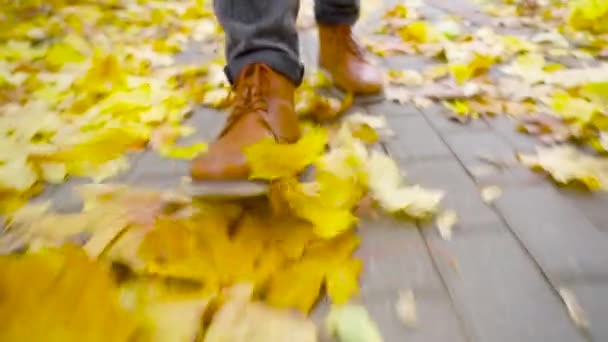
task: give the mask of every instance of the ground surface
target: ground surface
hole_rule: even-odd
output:
[[[383,143],[384,148],[400,162],[412,182],[446,191],[446,206],[456,210],[460,217],[451,242],[441,239],[435,229],[399,221],[386,217],[362,222],[359,227],[362,243],[358,255],[365,265],[361,280],[362,301],[378,324],[386,341],[481,341],[485,342],[518,341],[608,341],[608,325],[603,323],[608,315],[608,205],[608,196],[601,194],[579,194],[570,190],[560,190],[543,177],[516,163],[498,173],[476,178],[472,170],[481,164],[480,155],[489,155],[501,160],[513,161],[516,151],[532,151],[535,145],[534,139],[516,133],[512,120],[507,117],[476,120],[465,126],[445,119],[443,107],[437,104],[425,109],[386,102],[352,109],[386,117],[396,135]],[[133,169],[117,180],[133,185],[165,189],[173,189],[188,172],[187,161],[162,159],[156,152],[144,152],[133,156]],[[453,1],[427,0],[424,10],[427,15],[459,14],[476,25],[487,25],[488,18],[471,3],[464,0]],[[394,307],[398,291],[409,287],[415,292],[420,325],[415,329],[406,328],[396,317]],[[221,128],[224,116],[211,109],[198,109],[188,121],[199,129],[192,140],[211,140]],[[558,292],[563,288],[572,290],[591,322],[589,332],[578,330]],[[69,189],[79,180],[74,179],[63,185],[51,189],[43,196],[52,198],[60,210],[71,210],[80,205]],[[388,68],[422,68],[426,62],[424,57],[396,57],[385,58],[381,63]],[[303,58],[309,65],[316,60],[316,32],[310,29],[301,36]],[[503,188],[503,195],[491,206],[485,204],[480,197],[479,186],[494,184]],[[322,319],[326,306],[322,303],[313,315]],[[363,31],[376,14],[372,14],[357,28]],[[184,55],[189,61],[200,57],[196,55]],[[385,8],[375,11],[382,14],[391,4]]]

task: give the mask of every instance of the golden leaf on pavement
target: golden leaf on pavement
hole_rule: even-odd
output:
[[[375,322],[370,317],[365,307],[353,304],[348,304],[341,306],[332,306],[326,320],[327,329],[331,336],[337,337],[338,341],[343,342],[382,342],[383,339]]]
[[[324,151],[327,141],[327,132],[318,126],[307,131],[298,142],[291,144],[278,143],[273,139],[267,138],[244,149],[246,155],[251,169],[251,178],[270,180],[294,176],[316,161]]]
[[[372,152],[368,162],[368,177],[369,187],[373,198],[386,210],[392,213],[397,213],[401,212],[415,218],[425,218],[436,212],[443,196],[442,192],[433,190],[426,190],[419,186],[411,186],[405,185],[397,165],[395,161],[383,153],[375,151]]]
[[[253,286],[246,284],[238,284],[225,291],[226,300],[214,316],[205,336],[205,341],[210,342],[282,342],[286,341],[301,342],[317,342],[317,330],[313,322],[303,317],[288,311],[274,308],[267,306],[261,302],[251,301]]]
[[[451,210],[447,210],[438,215],[436,220],[436,224],[440,235],[444,240],[451,240],[453,227],[458,221],[458,215],[455,211]]]
[[[502,189],[499,187],[495,185],[489,185],[481,187],[481,195],[482,199],[486,204],[490,205],[498,198],[502,195]]]
[[[137,320],[120,306],[117,286],[108,270],[102,265],[90,260],[84,252],[73,246],[67,246],[60,249],[42,250],[34,254],[7,256],[0,257],[0,285],[3,295],[0,299],[0,340],[9,342],[26,341],[47,341],[51,342],[70,341],[125,341],[132,341],[137,332]],[[27,321],[27,329],[22,325]],[[25,292],[23,284],[27,284]]]
[[[564,145],[547,148],[537,147],[537,155],[518,154],[518,158],[523,164],[533,168],[544,170],[549,173],[556,182],[562,184],[568,184],[572,182],[579,182],[591,190],[608,190],[608,162],[604,158],[587,155],[571,146]]]
[[[400,291],[398,300],[395,307],[397,314],[399,318],[403,323],[409,327],[413,327],[417,326],[418,322],[418,318],[415,300],[414,292],[410,289]]]

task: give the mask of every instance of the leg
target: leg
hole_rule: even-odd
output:
[[[235,97],[235,105],[220,136],[211,144],[207,153],[195,159],[192,164],[191,174],[195,182],[186,189],[194,196],[253,196],[262,195],[269,188],[267,183],[249,182],[251,171],[243,149],[267,137],[281,143],[291,143],[298,140],[300,133],[298,119],[294,109],[294,89],[302,81],[303,67],[299,61],[297,33],[295,23],[300,0],[214,0],[215,11],[226,33],[226,54],[228,62],[226,73],[233,86]]]
[[[215,0],[214,5],[215,13],[226,34],[226,58],[228,62],[226,73],[231,82],[235,81],[247,65],[258,63],[266,64],[298,85],[301,81],[303,73],[303,67],[299,59],[299,47],[296,26],[296,19],[299,8],[299,0]]]
[[[364,58],[363,50],[357,43],[353,37],[351,28],[359,17],[359,0],[315,0],[315,14],[319,29],[320,53],[319,60],[321,67],[328,71],[335,86],[343,91],[359,95],[361,100],[372,101],[383,99],[378,95],[382,90],[383,78],[381,73]]]

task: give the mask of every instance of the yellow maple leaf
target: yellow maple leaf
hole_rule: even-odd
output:
[[[238,284],[226,291],[227,300],[214,316],[205,336],[205,341],[210,342],[281,342],[285,341],[302,342],[317,342],[317,331],[313,322],[299,315],[280,309],[269,307],[260,302],[251,301],[253,286],[246,284]]]
[[[133,312],[141,317],[145,328],[138,336],[137,341],[163,342],[186,341],[194,341],[202,329],[203,315],[213,295],[205,292],[203,288],[192,284],[155,278],[135,278],[120,286],[121,302]]]
[[[352,304],[338,306],[332,306],[326,320],[327,329],[331,335],[336,337],[343,342],[355,342],[359,341],[372,342],[382,342],[383,340],[376,323],[371,319],[364,306]]]
[[[85,138],[90,137],[89,139],[79,143],[64,147],[62,150],[50,156],[52,160],[65,163],[70,173],[75,169],[77,170],[80,164],[89,162],[95,164],[99,164],[116,159],[122,155],[127,149],[141,147],[147,138],[139,133],[141,132],[122,127],[116,127],[114,128],[108,128],[100,132],[84,135]]]
[[[326,184],[314,183],[300,184],[293,180],[284,180],[280,185],[283,198],[296,216],[313,224],[313,230],[317,236],[324,238],[332,238],[352,228],[356,222],[356,218],[351,211],[351,207],[335,201],[336,197],[332,198],[334,194],[331,193],[332,189]],[[343,200],[340,192],[337,192],[338,199]]]
[[[404,184],[403,178],[400,173],[396,162],[384,153],[373,151],[368,163],[369,187],[373,198],[386,210],[393,213],[404,213],[415,218],[425,218],[432,214],[437,210],[443,196],[441,191],[430,190],[424,189],[419,186],[409,186]]]
[[[430,42],[433,36],[430,31],[431,29],[427,23],[423,22],[414,22],[399,29],[399,33],[403,41],[410,42],[421,43],[425,43]]]
[[[85,56],[79,51],[75,48],[70,45],[65,43],[60,42],[51,46],[47,52],[45,59],[46,64],[49,69],[53,70],[57,70],[61,68],[64,64],[69,63],[80,63],[85,60]]]
[[[166,158],[171,158],[192,160],[193,159],[201,154],[206,152],[208,148],[208,144],[201,142],[195,143],[189,146],[185,146],[167,145],[162,146],[159,151],[160,155]]]
[[[310,311],[320,296],[320,292],[324,277],[323,263],[320,263],[316,260],[303,260],[274,274],[269,283],[266,298],[266,302],[277,307],[291,307],[296,308],[306,313]]]
[[[573,97],[565,93],[554,93],[552,100],[552,105],[556,113],[564,118],[578,121],[584,123],[588,123],[593,117],[595,113],[599,111],[599,109],[597,105],[583,98]]]
[[[251,169],[251,174],[250,178],[255,179],[273,180],[293,176],[297,174],[316,161],[324,151],[327,141],[327,131],[319,127],[314,127],[307,131],[297,143],[289,144],[277,143],[274,139],[268,138],[249,146],[244,149],[246,155]]]
[[[334,304],[344,304],[353,296],[359,294],[359,291],[357,278],[363,266],[360,260],[348,259],[343,262],[330,269],[326,275],[326,286],[328,294]]]
[[[307,248],[303,259],[274,274],[269,283],[265,301],[272,305],[282,307],[294,307],[299,309],[303,312],[308,312],[319,297],[322,284],[325,283],[333,302],[345,302],[352,296],[358,294],[357,278],[361,268],[361,263],[356,260],[351,260],[350,257],[359,244],[359,240],[355,234],[349,232],[329,240],[323,240],[313,243]]]
[[[574,182],[579,182],[586,186],[589,190],[608,190],[608,162],[603,158],[588,155],[571,146],[565,145],[546,148],[537,147],[537,155],[531,155],[521,154],[517,156],[521,162],[529,167],[541,169],[547,171],[556,182],[562,184],[568,184]]]
[[[0,191],[14,191],[21,192],[25,191],[34,185],[38,178],[37,174],[34,170],[33,165],[23,155],[23,157],[5,162],[5,163],[0,164]]]
[[[47,341],[51,342],[72,341],[131,341],[136,332],[137,321],[119,305],[118,291],[111,275],[105,267],[90,260],[82,250],[71,246],[67,246],[61,249],[40,251],[36,254],[0,257],[0,288],[3,295],[0,299],[0,340],[9,342],[28,341]]]
[[[212,241],[206,241],[195,234],[189,226],[183,220],[165,219],[156,221],[154,229],[147,234],[139,246],[139,255],[145,263],[145,272],[166,277],[170,277],[193,280],[211,283],[217,283],[217,277],[211,245]],[[213,227],[213,229],[221,229],[221,227]]]

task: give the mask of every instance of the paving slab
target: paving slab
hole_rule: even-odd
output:
[[[408,161],[450,156],[451,152],[434,130],[429,125],[427,121],[421,116],[387,116],[388,123],[391,129],[395,134],[395,139],[388,140],[386,145],[392,156],[402,161]]]
[[[605,323],[608,316],[608,281],[600,282],[565,284],[562,286],[573,293],[576,301],[582,310],[590,325],[586,330],[592,341],[608,341],[608,325]]]
[[[397,159],[406,172],[408,182],[446,191],[443,207],[456,210],[460,217],[451,241],[442,241],[432,223],[403,222],[389,217],[362,221],[358,229],[362,243],[356,255],[364,261],[359,302],[363,303],[377,322],[387,342],[417,341],[518,342],[558,341],[576,342],[585,340],[570,319],[556,291],[561,286],[572,289],[591,320],[590,334],[593,341],[608,341],[608,329],[603,322],[608,313],[608,216],[605,212],[608,204],[608,195],[575,193],[569,190],[558,190],[543,177],[515,163],[515,151],[533,151],[536,139],[517,133],[515,120],[503,116],[472,121],[465,125],[448,120],[445,108],[438,103],[423,109],[386,101],[349,110],[385,116],[395,136],[384,143],[384,149]],[[189,161],[164,159],[152,150],[132,155],[132,170],[109,181],[172,191],[189,172]],[[427,0],[422,12],[427,18],[438,19],[448,14],[457,14],[471,23],[471,30],[488,24],[493,20],[479,11],[479,7],[465,0],[449,1]],[[227,116],[222,111],[198,108],[185,122],[197,128],[197,133],[179,142],[186,145],[198,141],[211,141],[220,131]],[[51,186],[42,198],[54,198],[54,207],[63,212],[78,211],[81,205],[72,188],[89,180],[75,178],[60,186]],[[398,318],[395,311],[398,292],[404,289],[414,289],[419,315],[419,326],[414,329],[406,327]],[[391,56],[381,60],[379,64],[388,69],[413,69],[421,71],[437,63],[419,56]],[[316,29],[308,29],[300,37],[302,57],[308,71],[316,69],[318,50]],[[402,2],[398,0],[386,0],[384,8],[377,8],[356,28],[357,32],[370,32],[384,10]],[[505,193],[492,205],[487,205],[481,199],[479,187],[485,184],[499,184]],[[511,166],[498,172],[479,174],[479,167],[488,164],[477,159],[482,153],[499,162],[506,162]],[[182,62],[202,62],[204,55],[197,46],[177,58]],[[322,326],[329,304],[324,298],[311,316]],[[505,29],[497,31],[531,34],[529,29]]]
[[[567,342],[584,341],[570,320],[559,298],[543,276],[524,248],[507,232],[502,233],[459,236],[450,241],[433,238],[428,244],[458,311],[464,314],[466,325],[472,332],[476,341],[498,342],[527,341],[533,342],[544,341],[560,341]]]
[[[361,294],[369,294],[387,292],[393,292],[408,288],[427,293],[442,293],[443,286],[437,272],[434,268],[424,240],[421,236],[415,223],[411,222],[406,222],[388,217],[382,217],[376,220],[366,219],[360,225],[358,232],[362,242],[356,255],[363,260],[364,266],[361,278]]]
[[[459,214],[458,226],[461,231],[476,231],[478,228],[483,230],[495,228],[500,219],[493,209],[484,203],[481,197],[479,188],[467,174],[458,161],[453,156],[452,158],[438,159],[403,163],[403,168],[406,172],[408,181],[414,184],[419,184],[427,188],[444,190],[445,195],[442,207],[449,209],[454,210]]]
[[[563,279],[567,279],[604,276],[608,276],[608,234],[596,228],[584,214],[568,201],[559,196],[553,185],[546,183],[533,186],[504,189],[503,196],[497,199],[496,206],[509,226],[523,243],[550,279],[557,283]]]
[[[420,110],[428,120],[434,129],[441,134],[460,132],[465,132],[469,133],[473,131],[486,130],[490,127],[485,119],[482,118],[464,123],[449,119],[449,110],[440,104],[435,103],[428,107]]]

